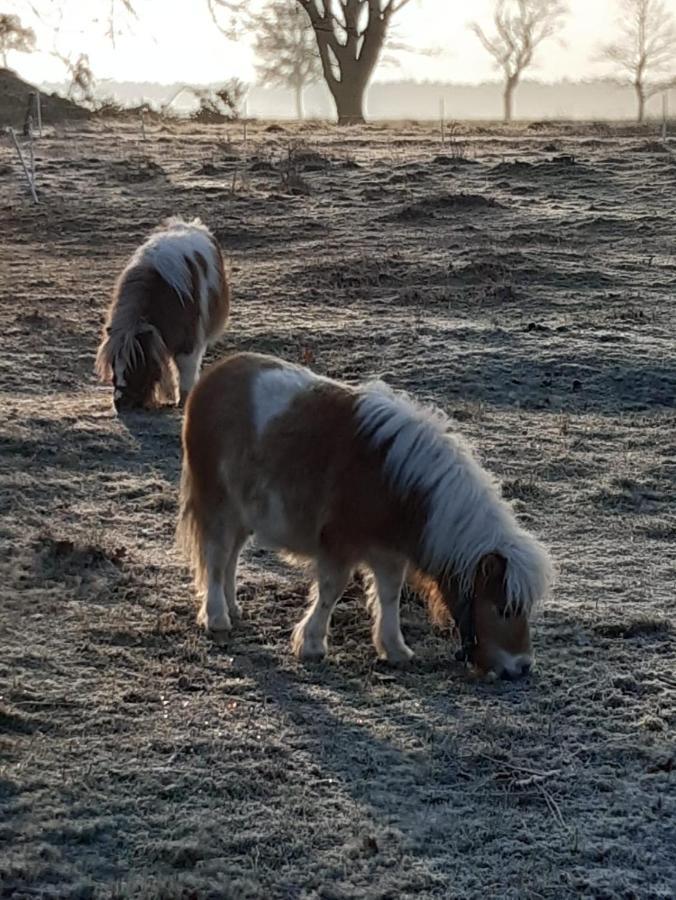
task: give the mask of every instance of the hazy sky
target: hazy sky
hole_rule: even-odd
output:
[[[82,10],[109,6],[102,0],[62,0],[63,15],[56,47],[62,54],[88,52],[95,75],[100,79],[206,82],[237,76],[247,81],[255,77],[252,52],[246,41],[230,42],[214,27],[203,0],[136,0],[139,22],[121,16],[118,24],[122,31],[114,49],[105,35],[105,18],[100,21],[83,20]],[[398,39],[418,48],[433,47],[437,52],[432,56],[401,55],[400,67],[379,68],[377,79],[406,78],[475,82],[497,76],[489,58],[477,39],[465,26],[471,19],[489,25],[493,0],[415,0],[398,16]],[[559,39],[553,39],[540,49],[532,75],[543,80],[556,80],[564,77],[581,78],[607,71],[605,65],[594,60],[598,43],[613,37],[620,5],[619,0],[569,0],[571,14]],[[45,52],[29,56],[11,53],[9,63],[30,80],[60,80],[65,76],[62,64]],[[52,30],[33,21],[28,0],[16,0],[7,4],[35,27],[40,45],[47,52],[55,45]],[[676,14],[676,0],[666,1]]]

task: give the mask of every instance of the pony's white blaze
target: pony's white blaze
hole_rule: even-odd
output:
[[[424,408],[380,382],[365,386],[358,403],[359,430],[375,447],[388,446],[385,462],[386,474],[393,489],[404,495],[413,491],[419,491],[427,500],[427,521],[424,534],[423,561],[429,571],[439,574],[452,569],[459,578],[463,589],[470,590],[480,558],[490,553],[499,553],[508,561],[506,583],[508,605],[529,614],[536,603],[546,595],[552,577],[551,564],[544,548],[518,525],[510,506],[502,499],[495,481],[478,463],[469,447],[458,435],[449,433],[450,421],[438,410]]]
[[[309,370],[301,367],[286,366],[260,370],[254,377],[252,384],[252,405],[254,426],[258,437],[262,436],[269,423],[284,413],[297,395],[322,380]]]

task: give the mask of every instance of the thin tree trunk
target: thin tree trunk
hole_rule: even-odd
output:
[[[3,67],[7,69],[8,68],[7,57],[7,53],[4,49],[2,52]]]
[[[296,116],[299,121],[303,121],[304,117],[303,96],[303,85],[298,83],[295,87],[295,96],[296,112]]]
[[[512,122],[513,112],[513,93],[517,83],[512,79],[508,79],[506,82],[503,97],[503,104],[504,110],[503,117],[503,121],[506,125]]]
[[[637,120],[639,124],[643,124],[645,120],[645,104],[646,100],[642,82],[636,82],[634,86],[637,95],[638,107]]]

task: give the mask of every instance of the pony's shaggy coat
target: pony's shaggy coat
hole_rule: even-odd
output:
[[[553,571],[545,549],[517,524],[511,509],[463,441],[448,431],[449,420],[378,383],[355,389],[270,357],[239,353],[209,371],[193,391],[186,408],[179,536],[194,566],[198,590],[206,593],[199,617],[210,631],[227,631],[238,611],[235,595],[236,563],[243,544],[252,533],[269,546],[315,562],[318,589],[312,605],[294,631],[293,648],[302,658],[323,656],[331,612],[355,568],[364,564],[375,575],[374,642],[379,654],[394,664],[411,657],[399,627],[399,593],[407,571],[425,597],[435,619],[454,619],[461,630],[466,619],[475,626],[482,669],[517,675],[530,667],[529,615],[549,589]]]
[[[183,401],[197,378],[205,348],[219,336],[226,324],[229,312],[230,291],[221,250],[212,234],[198,219],[186,222],[179,218],[170,218],[135,251],[117,282],[96,359],[96,369],[102,381],[113,382],[115,405],[148,405],[154,401],[174,400],[176,388],[172,362],[177,367],[179,379],[179,399]]]

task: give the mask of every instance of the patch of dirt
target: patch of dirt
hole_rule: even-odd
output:
[[[676,636],[673,629],[676,304],[674,285],[676,210],[664,165],[636,166],[636,147],[647,131],[539,122],[536,129],[462,126],[462,149],[473,163],[445,160],[436,129],[411,124],[342,130],[284,124],[284,134],[251,122],[245,145],[240,126],[148,123],[141,151],[137,122],[88,122],[74,140],[51,135],[36,143],[39,205],[31,203],[8,145],[0,145],[0,717],[0,893],[7,897],[256,898],[275,900],[363,897],[638,898],[667,900],[676,882],[676,791],[673,738],[676,727]],[[558,569],[558,585],[534,623],[536,665],[528,681],[490,685],[475,682],[456,661],[450,636],[434,631],[414,596],[402,601],[402,628],[417,657],[408,670],[390,671],[375,659],[362,583],[351,585],[335,613],[326,663],[302,667],[289,655],[290,634],[307,604],[307,578],[258,546],[245,549],[238,577],[244,619],[222,646],[211,644],[196,626],[191,579],[174,545],[182,415],[173,408],[119,419],[111,415],[111,391],[95,383],[93,361],[112,284],[137,244],[170,214],[198,215],[214,230],[233,268],[233,322],[206,364],[233,348],[272,353],[353,382],[379,377],[447,410],[496,476],[520,519],[548,542]],[[316,153],[285,170],[307,184],[307,193],[286,191],[279,171],[290,144]]]

